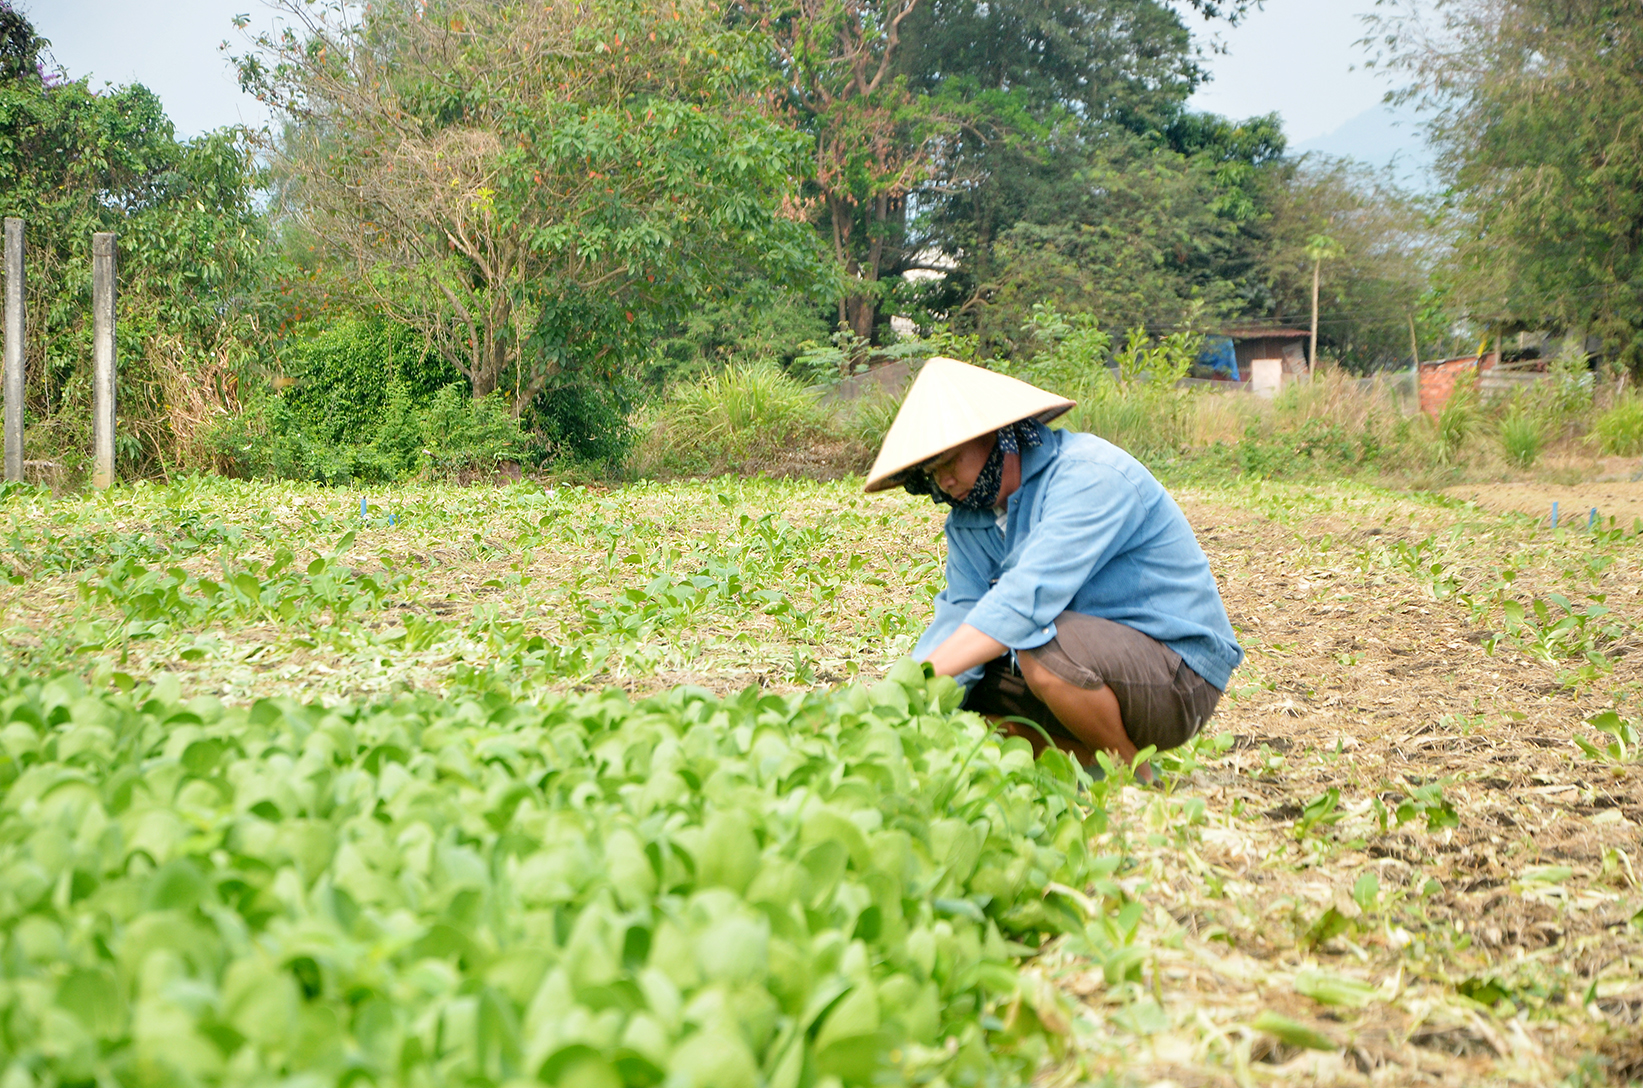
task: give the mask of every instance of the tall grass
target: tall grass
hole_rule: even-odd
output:
[[[836,425],[841,436],[851,447],[850,453],[866,467],[878,451],[900,408],[901,398],[878,386],[874,385],[865,393],[852,402],[836,419]]]
[[[1503,455],[1508,463],[1519,468],[1531,468],[1538,459],[1545,441],[1545,425],[1539,414],[1521,404],[1513,404],[1502,414],[1496,425],[1496,431]]]
[[[1537,386],[1506,401],[1483,402],[1473,380],[1462,380],[1435,419],[1418,412],[1403,374],[1365,380],[1325,367],[1310,380],[1286,385],[1272,401],[1233,391],[1178,388],[1174,380],[1194,348],[1185,338],[1154,341],[1135,331],[1117,353],[1117,371],[1102,365],[1101,340],[1090,328],[1061,326],[1033,361],[1002,368],[1079,400],[1059,425],[1103,436],[1158,469],[1289,478],[1372,471],[1410,486],[1445,487],[1472,473],[1531,468],[1553,459],[1558,471],[1569,471],[1568,458],[1589,447],[1578,437],[1588,429],[1604,453],[1643,455],[1643,396],[1625,396],[1599,415],[1592,405],[1592,385],[1570,361]],[[629,471],[639,475],[699,475],[729,473],[834,477],[868,467],[899,407],[899,398],[876,390],[844,405],[829,405],[771,365],[734,368],[676,388],[637,421],[643,436],[629,461]]]
[[[1128,333],[1124,346],[1112,354],[1117,368],[1098,364],[1081,366],[1076,371],[1083,379],[1066,392],[1080,402],[1066,417],[1067,427],[1101,436],[1140,458],[1177,454],[1190,442],[1197,403],[1201,398],[1177,386],[1194,362],[1202,337],[1180,332],[1153,342],[1139,326]],[[1074,344],[1079,356],[1088,354],[1097,344],[1091,336],[1081,345],[1075,332],[1045,354],[1058,363]]]
[[[831,419],[815,394],[769,363],[744,366],[734,366],[674,388],[638,422],[644,435],[629,458],[629,470],[638,475],[696,475],[780,473],[803,463],[816,445],[837,440]]]
[[[1395,382],[1377,378],[1367,383],[1335,370],[1320,368],[1311,380],[1285,385],[1274,399],[1266,400],[1241,393],[1215,393],[1192,398],[1196,413],[1191,429],[1199,444],[1242,473],[1270,477],[1303,476],[1316,471],[1351,472],[1367,466],[1403,459],[1415,433]]]
[[[1591,428],[1591,434],[1601,452],[1608,455],[1635,456],[1643,453],[1643,398],[1634,392],[1620,395],[1608,409],[1597,416]]]
[[[1187,430],[1183,423],[1188,413],[1184,397],[1180,403],[1170,404],[1120,391],[1109,395],[1088,400],[1068,414],[1066,426],[1070,429],[1097,435],[1140,458],[1178,451],[1184,443]]]
[[[1451,393],[1436,419],[1436,450],[1438,463],[1446,465],[1454,464],[1459,458],[1461,450],[1472,431],[1478,415],[1477,383],[1474,375],[1468,374],[1456,379]]]

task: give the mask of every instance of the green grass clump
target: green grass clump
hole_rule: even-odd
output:
[[[1541,420],[1535,413],[1519,405],[1513,405],[1504,412],[1497,423],[1497,435],[1507,462],[1519,468],[1530,468],[1538,459],[1545,441],[1545,429]]]
[[[0,963],[0,1060],[40,1082],[145,1085],[269,1083],[691,1085],[716,1088],[881,1083],[1023,1084],[1056,1044],[1041,1025],[1065,1019],[1038,988],[1020,985],[1017,964],[1050,934],[1078,931],[1084,920],[1055,887],[1084,888],[1097,870],[1069,759],[1033,760],[1024,741],[1001,741],[978,716],[954,713],[962,690],[906,661],[877,685],[782,697],[750,689],[729,700],[681,687],[634,705],[621,691],[523,704],[502,695],[325,707],[276,698],[233,709],[206,695],[184,702],[175,679],[100,693],[69,677],[0,679],[0,925],[8,953]]]
[[[649,414],[646,431],[629,463],[640,476],[659,473],[701,475],[735,472],[749,474],[778,469],[798,452],[829,439],[829,419],[816,394],[770,364],[730,367],[675,388]]]
[[[1437,461],[1442,465],[1455,464],[1478,421],[1478,395],[1475,375],[1469,373],[1456,379],[1451,393],[1435,420],[1435,452]]]
[[[865,463],[869,463],[882,444],[900,408],[902,397],[875,386],[858,398],[841,413],[841,427],[847,439],[860,451]]]
[[[1097,435],[1141,458],[1175,451],[1181,442],[1180,404],[1157,396],[1138,395],[1127,391],[1118,391],[1106,396],[1091,399],[1071,411],[1068,428]]]
[[[1603,454],[1622,456],[1635,456],[1643,453],[1643,398],[1634,393],[1622,397],[1611,407],[1599,415],[1592,425],[1592,434]]]

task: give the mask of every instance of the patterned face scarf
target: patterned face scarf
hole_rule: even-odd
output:
[[[1007,426],[996,432],[994,447],[971,488],[962,500],[956,500],[942,491],[926,472],[915,470],[911,472],[902,485],[910,494],[929,494],[934,503],[951,505],[957,508],[990,511],[995,507],[1002,482],[1005,455],[1019,453],[1020,449],[1039,446],[1043,442],[1035,420],[1027,419]]]

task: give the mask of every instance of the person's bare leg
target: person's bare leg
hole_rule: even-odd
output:
[[[1022,676],[1031,690],[1043,701],[1070,732],[1088,745],[1090,750],[1105,750],[1126,764],[1132,763],[1138,750],[1124,728],[1117,699],[1110,688],[1085,689],[1066,681],[1023,653],[1017,659]],[[1137,768],[1138,777],[1150,781],[1148,768]]]

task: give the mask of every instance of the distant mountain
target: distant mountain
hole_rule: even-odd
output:
[[[1295,144],[1291,149],[1292,153],[1317,152],[1333,156],[1351,157],[1379,169],[1391,165],[1403,185],[1419,190],[1436,189],[1438,184],[1432,172],[1433,156],[1423,137],[1419,117],[1406,107],[1398,108],[1377,105],[1350,119],[1328,134]]]

